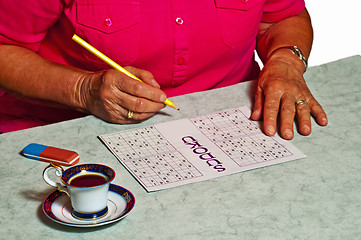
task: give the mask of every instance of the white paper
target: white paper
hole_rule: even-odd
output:
[[[250,110],[246,107],[236,108],[190,118],[161,123],[150,126],[98,136],[108,148],[148,192],[155,191],[206,180],[235,173],[280,163],[306,157],[303,153],[288,141],[284,140],[277,136],[271,137],[266,136],[260,129],[257,122],[249,120]]]

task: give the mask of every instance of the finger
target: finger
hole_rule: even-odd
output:
[[[254,100],[255,100],[252,112],[250,118],[255,121],[261,120],[262,115],[262,111],[264,100],[263,92],[261,88],[259,87],[258,86],[255,92],[255,96]]]
[[[166,99],[167,98],[165,94],[162,90],[159,89],[142,82],[129,78],[128,79],[121,81],[118,82],[118,87],[121,92],[125,92],[133,96],[145,99],[147,99],[151,101],[159,103],[163,103]]]
[[[308,103],[303,103],[305,104],[300,104],[296,105],[296,113],[297,117],[298,127],[300,134],[307,135],[309,135],[311,132],[311,121],[310,108]]]
[[[134,112],[130,110],[127,110],[125,115],[121,121],[123,123],[137,123],[149,118],[153,116],[156,113],[142,113]]]
[[[102,89],[99,94],[100,98],[104,100],[108,99],[107,100],[109,105],[117,104],[127,109],[138,112],[153,112],[158,111],[165,106],[163,102],[166,100],[166,96],[164,92],[159,89],[142,82],[134,79],[123,74],[118,71],[110,69],[106,72],[103,77],[103,83],[107,86]]]
[[[280,104],[280,99],[277,95],[273,95],[269,94],[270,95],[266,95],[264,103],[263,115],[264,121],[264,130],[267,136],[274,136],[277,130],[277,120]]]
[[[293,97],[286,97],[286,96],[282,98],[280,114],[280,134],[282,138],[289,140],[293,138],[294,137],[294,133],[293,126],[295,114],[295,101]]]
[[[145,98],[134,96],[124,92],[119,91],[121,92],[118,92],[117,97],[116,103],[126,109],[139,113],[153,113],[157,112],[166,106],[165,105],[165,104],[161,102],[157,102],[151,101]]]
[[[108,122],[124,124],[125,123],[129,121],[125,121],[127,114],[127,110],[118,104],[112,99],[105,99],[102,101],[98,101],[93,104],[92,113],[94,115]]]
[[[144,120],[152,116],[162,108],[165,106],[163,103],[157,103],[144,99],[137,101],[135,97],[119,91],[113,91],[111,97],[102,98],[102,101],[97,101],[92,105],[93,107],[92,113],[102,119],[109,122],[122,124],[129,123],[133,123]],[[142,111],[135,110],[137,107],[131,102],[140,102],[141,107],[138,106]],[[132,120],[130,119],[128,114],[129,110],[136,112],[132,114]],[[141,104],[143,100],[145,100],[145,104]],[[147,107],[147,101],[150,104]],[[146,109],[142,110],[143,106]]]
[[[313,98],[314,99],[310,100],[309,105],[312,116],[315,118],[317,123],[322,126],[326,126],[328,124],[328,120],[327,116],[325,112],[319,103]]]
[[[106,109],[108,110],[96,115],[104,120],[112,123],[125,124],[137,123],[149,118],[155,114],[155,112],[141,112],[143,113],[134,112],[123,107],[119,106],[115,106],[113,105],[110,109],[109,107]]]
[[[144,70],[143,70],[129,66],[128,66],[124,68],[132,73],[138,78],[142,80],[143,82],[148,84],[154,87],[159,88],[161,87],[155,79],[152,73],[148,71]]]

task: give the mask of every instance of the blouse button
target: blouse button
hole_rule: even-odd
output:
[[[177,65],[184,65],[185,63],[185,58],[181,56],[179,57],[178,57],[176,61],[177,63]]]
[[[105,26],[111,27],[110,26],[112,25],[112,21],[111,18],[107,17],[104,21]]]
[[[177,17],[176,20],[175,20],[178,25],[182,25],[184,22],[184,21],[181,17]]]

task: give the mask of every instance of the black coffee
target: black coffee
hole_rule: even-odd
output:
[[[71,180],[70,184],[71,186],[80,187],[92,187],[101,185],[107,182],[107,179],[104,177],[100,175],[92,174],[85,174],[74,178],[74,179]]]

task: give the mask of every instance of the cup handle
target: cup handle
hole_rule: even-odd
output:
[[[64,173],[64,169],[60,166],[59,166],[52,163],[44,169],[43,174],[43,178],[45,182],[51,186],[56,187],[59,191],[64,192],[68,195],[69,195],[67,189],[65,185],[64,185],[60,182],[56,182],[50,179],[49,176],[49,171],[55,169],[55,175],[60,178],[63,174]]]

